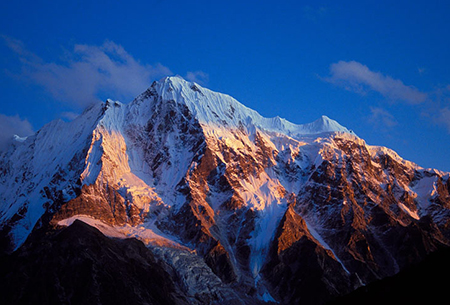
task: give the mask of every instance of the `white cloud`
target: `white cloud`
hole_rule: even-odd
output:
[[[196,71],[192,72],[187,72],[186,76],[184,77],[188,80],[192,82],[195,82],[201,85],[205,85],[208,83],[209,79],[209,75],[206,73],[202,71]]]
[[[0,114],[0,150],[3,150],[11,144],[13,136],[17,135],[21,137],[25,137],[30,135],[34,133],[32,126],[27,119],[21,119],[18,115],[12,116],[7,116],[3,114]]]
[[[395,101],[402,101],[409,104],[419,104],[426,101],[428,99],[428,95],[414,87],[405,85],[402,81],[381,73],[372,71],[367,66],[355,61],[345,62],[347,61],[338,61],[340,62],[331,64],[330,69],[330,76],[322,79],[328,82],[341,86],[348,90],[357,92],[363,94],[370,90],[376,91],[388,99]]]
[[[26,50],[22,42],[3,36],[6,43],[20,58],[22,65],[22,75],[45,88],[56,100],[73,103],[78,106],[84,107],[99,99],[99,95],[106,92],[112,99],[119,99],[125,102],[145,90],[150,85],[152,80],[173,74],[168,68],[160,64],[153,65],[143,64],[136,60],[121,46],[111,41],[107,41],[99,46],[75,44],[73,51],[68,51],[62,63],[46,62],[34,54]]]

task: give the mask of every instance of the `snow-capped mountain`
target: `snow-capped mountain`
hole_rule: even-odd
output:
[[[214,92],[178,77],[169,77],[157,82],[128,105],[110,100],[91,107],[71,123],[53,121],[29,138],[17,140],[0,158],[0,220],[6,248],[10,251],[18,249],[37,231],[58,230],[80,220],[98,229],[107,236],[117,238],[134,237],[142,241],[176,280],[189,303],[238,303],[266,302],[320,304],[375,280],[394,274],[435,250],[449,245],[450,203],[450,181],[448,173],[422,168],[403,159],[387,148],[368,145],[353,132],[325,116],[309,124],[297,125],[279,117],[265,118],[227,95]]]

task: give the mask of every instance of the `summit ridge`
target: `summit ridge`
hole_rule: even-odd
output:
[[[136,238],[146,246],[129,246],[134,249],[147,249],[173,281],[173,291],[182,295],[179,304],[233,303],[237,304],[292,303],[321,304],[378,279],[393,275],[436,250],[450,245],[450,174],[422,167],[403,159],[390,149],[369,145],[352,131],[324,115],[312,123],[299,125],[278,117],[266,118],[228,95],[214,92],[179,77],[167,77],[153,84],[129,104],[109,100],[92,106],[72,122],[52,121],[32,136],[17,142],[0,155],[0,244],[5,253],[27,253],[28,249],[45,245],[46,236],[52,236],[48,242],[56,247],[57,234],[73,224],[94,236],[100,235],[80,225],[80,221],[114,239]],[[77,238],[74,230],[70,230],[70,238]]]
[[[325,116],[323,116],[312,123],[300,125],[292,123],[280,117],[266,118],[255,111],[245,106],[230,96],[222,93],[215,92],[205,88],[194,82],[189,82],[178,76],[164,78],[152,85],[156,92],[164,99],[177,101],[185,104],[199,120],[202,123],[211,123],[220,125],[225,124],[232,127],[237,127],[241,125],[251,124],[258,128],[273,132],[288,133],[294,135],[298,135],[315,134],[325,132],[342,132],[353,133],[335,121]]]

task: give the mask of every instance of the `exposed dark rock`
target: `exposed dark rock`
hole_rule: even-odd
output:
[[[356,277],[347,273],[331,251],[323,248],[310,233],[304,220],[295,212],[291,206],[287,211],[281,222],[271,249],[268,262],[262,272],[267,281],[271,284],[271,289],[282,304],[322,304],[335,296],[350,292],[356,284]]]
[[[448,299],[448,282],[447,278],[450,271],[450,248],[438,250],[428,256],[419,263],[411,265],[393,276],[382,279],[360,288],[347,295],[339,297],[334,300],[326,304],[329,305],[357,305],[361,304],[374,305],[384,304],[388,305],[407,304],[415,305],[428,304],[445,304]]]
[[[361,143],[335,138],[335,142],[342,151],[336,154],[324,149],[327,156],[318,168],[314,169],[309,182],[301,191],[295,209],[302,215],[314,223],[321,223],[320,233],[351,273],[356,274],[365,284],[380,278],[393,275],[403,268],[419,261],[437,249],[450,244],[447,238],[446,225],[437,225],[428,217],[422,216],[419,221],[411,217],[400,204],[413,212],[417,209],[417,204],[405,186],[414,187],[414,182],[426,175],[430,177],[436,174],[414,171],[387,154],[378,154],[373,159]],[[447,198],[445,185],[438,180],[438,198]],[[441,208],[437,208],[440,213],[447,213]],[[384,188],[379,186],[385,184]]]
[[[123,240],[107,238],[96,229],[91,227],[80,221],[75,221],[71,226],[57,231],[35,232],[22,247],[11,255],[1,259],[0,274],[1,278],[0,293],[2,297],[2,304],[189,304],[187,300],[174,284],[174,280],[155,259],[152,254],[141,242],[134,239]]]
[[[54,214],[52,221],[55,225],[60,220],[69,218],[75,215],[89,215],[95,218],[100,219],[106,223],[113,225],[124,225],[127,221],[127,210],[124,199],[117,190],[107,186],[102,188],[94,184],[92,185],[84,185],[79,196],[61,205],[60,209]]]
[[[236,275],[234,272],[228,253],[220,243],[218,242],[216,246],[214,247],[206,254],[205,259],[206,264],[210,267],[215,274],[221,278],[224,283],[230,283],[236,279]]]

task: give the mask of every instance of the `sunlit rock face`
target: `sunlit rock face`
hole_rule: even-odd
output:
[[[44,238],[46,234],[31,238],[35,232],[60,230],[78,220],[96,228],[111,238],[138,238],[169,276],[175,289],[192,303],[262,303],[266,302],[320,304],[374,281],[396,273],[449,243],[450,182],[448,173],[423,168],[404,160],[387,148],[368,145],[351,131],[325,116],[312,123],[297,125],[280,118],[265,118],[227,95],[214,92],[177,77],[170,77],[157,82],[128,105],[109,100],[88,109],[73,122],[54,121],[24,141],[16,143],[0,157],[0,217],[3,237],[1,245],[6,254],[29,245],[31,239]]]

